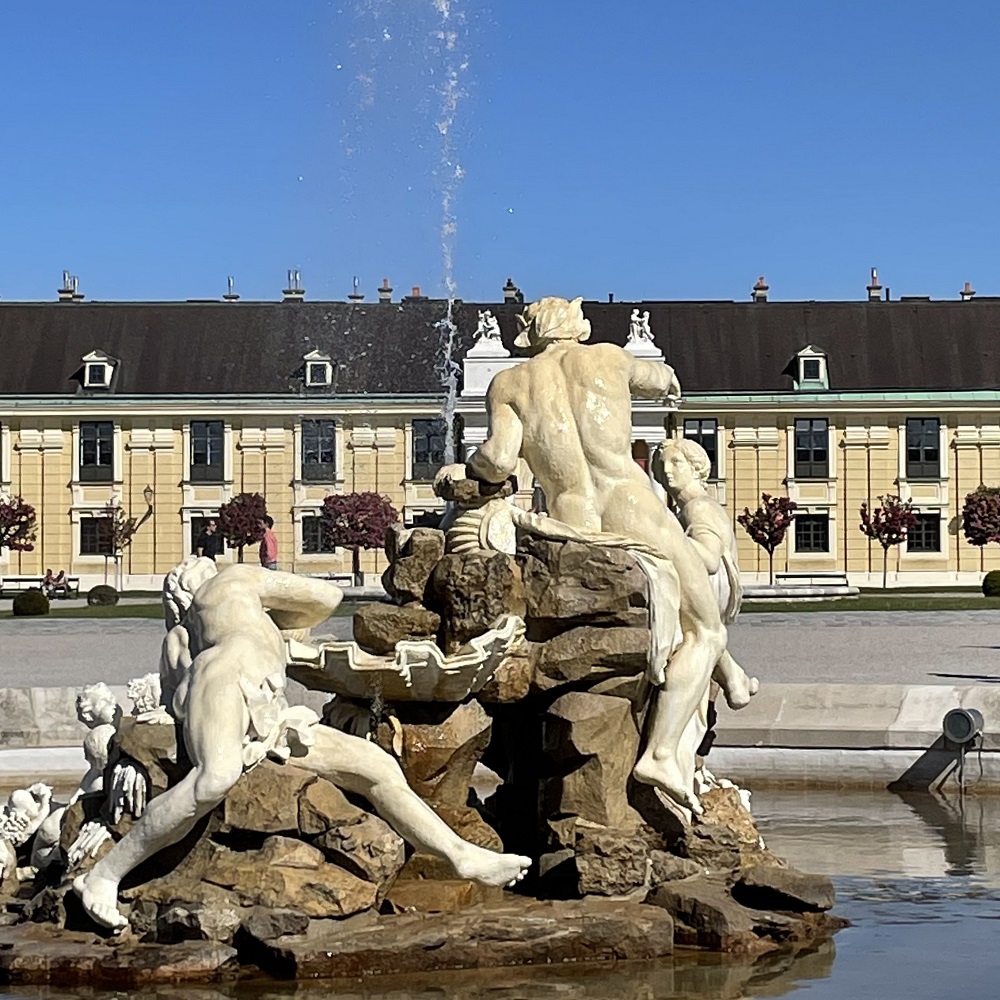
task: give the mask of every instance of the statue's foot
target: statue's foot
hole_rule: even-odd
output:
[[[490,886],[508,886],[516,884],[524,878],[531,863],[531,858],[510,854],[502,854],[470,844],[466,844],[459,856],[452,860],[457,875],[463,878],[468,878]]]
[[[759,690],[759,680],[755,677],[749,677],[741,669],[736,677],[727,679],[728,683],[722,688],[728,706],[734,710],[739,710],[747,706],[752,698]]]
[[[633,777],[641,783],[653,786],[679,805],[695,815],[702,815],[703,809],[690,783],[686,781],[680,769],[671,758],[658,759],[654,753],[646,753],[639,759],[633,770]]]
[[[117,931],[126,928],[129,921],[118,911],[118,882],[97,876],[92,871],[77,877],[73,883],[73,889],[80,898],[84,909],[95,922],[104,927]]]

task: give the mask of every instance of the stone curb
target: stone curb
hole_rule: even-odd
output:
[[[1000,685],[970,685],[966,686],[881,684],[766,684],[746,708],[736,713],[718,701],[717,747],[759,747],[806,749],[898,749],[927,750],[942,734],[942,720],[948,711],[957,707],[976,708],[984,715],[984,750],[1000,751]]]

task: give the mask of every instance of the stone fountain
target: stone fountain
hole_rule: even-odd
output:
[[[612,345],[583,346],[590,332],[579,300],[545,299],[525,309],[518,342],[532,357],[497,374],[489,388],[489,436],[466,464],[442,468],[435,487],[450,509],[440,528],[393,528],[387,540],[386,602],[361,607],[349,643],[310,634],[343,598],[328,582],[190,557],[166,577],[164,595],[167,630],[159,672],[129,686],[136,707],[127,718],[99,691],[89,691],[88,774],[70,802],[58,807],[44,785],[13,793],[0,818],[0,981],[79,983],[123,987],[160,981],[225,979],[252,969],[283,978],[336,977],[542,963],[663,958],[679,946],[749,954],[809,948],[838,929],[830,882],[792,870],[764,846],[749,809],[749,794],[707,768],[716,695],[741,708],[758,688],[726,651],[726,626],[739,611],[741,589],[730,522],[704,488],[708,459],[692,442],[666,442],[653,458],[653,473],[673,502],[672,512],[630,456],[630,399],[681,395],[673,368]],[[545,493],[548,515],[526,512],[513,503],[519,461],[526,461]],[[331,695],[321,717],[285,699],[286,676]]]

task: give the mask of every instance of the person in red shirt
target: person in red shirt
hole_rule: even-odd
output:
[[[258,522],[264,532],[259,551],[260,562],[263,567],[270,570],[278,570],[278,548],[276,536],[272,529],[274,522],[270,515],[266,515]]]

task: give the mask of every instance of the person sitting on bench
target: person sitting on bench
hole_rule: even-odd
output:
[[[47,569],[45,578],[42,583],[42,590],[47,596],[51,597],[60,591],[68,596],[70,588],[68,579],[65,570],[60,570],[58,574],[54,576],[51,569]]]

